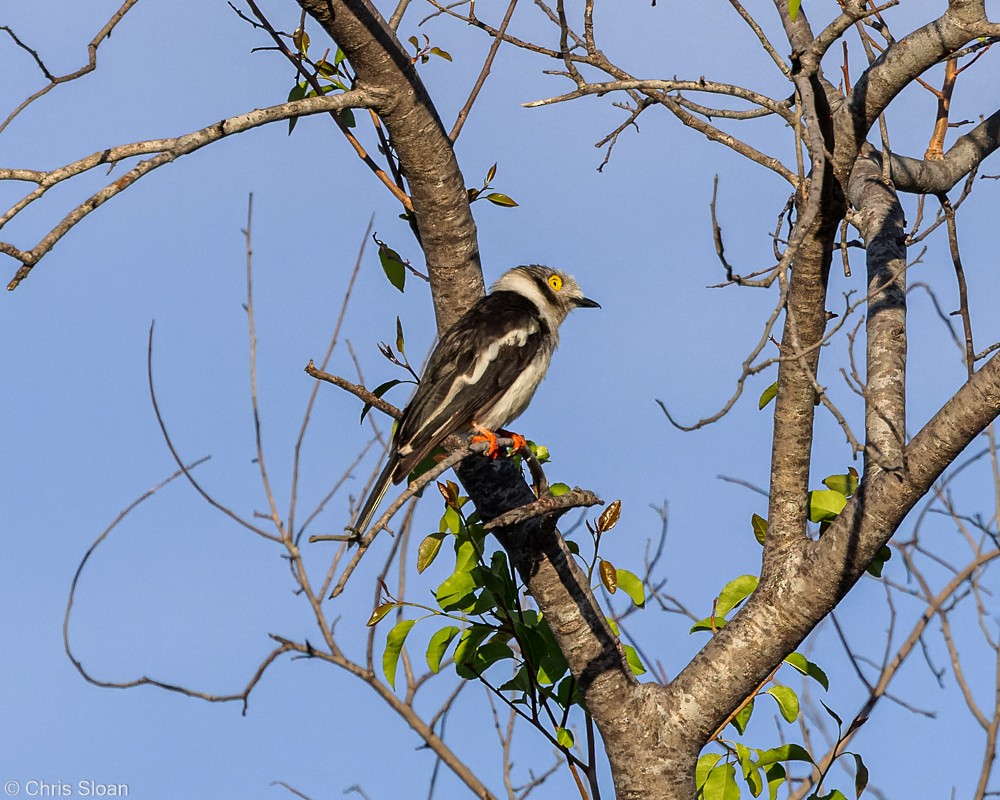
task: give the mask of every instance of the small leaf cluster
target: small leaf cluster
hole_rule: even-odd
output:
[[[385,358],[395,365],[408,371],[413,379],[389,379],[371,390],[371,394],[379,398],[383,397],[389,390],[398,385],[404,383],[414,384],[419,382],[419,378],[410,364],[405,354],[405,341],[401,319],[397,315],[396,322],[395,350],[389,345],[381,341],[378,346],[379,350]],[[372,407],[371,403],[365,403],[361,413],[359,422],[363,422]]]
[[[854,761],[854,796],[857,800],[868,786],[869,772],[860,754],[842,750],[842,744],[867,720],[863,718],[844,731],[841,718],[826,705],[821,704],[838,726],[838,740],[834,750],[836,757],[822,770],[807,750],[799,744],[787,743],[776,747],[763,749],[751,748],[739,742],[726,743],[726,752],[705,753],[699,758],[696,769],[696,782],[699,800],[739,800],[741,793],[740,780],[747,785],[753,797],[762,797],[766,787],[768,800],[776,800],[778,791],[788,778],[786,764],[797,762],[808,764],[814,772],[815,788],[805,800],[847,800],[846,795],[837,788],[824,793],[823,784],[835,761],[844,756]]]
[[[488,191],[493,188],[491,184],[496,174],[497,170],[498,164],[494,163],[489,169],[481,188],[468,188],[467,191],[470,204],[481,199],[485,199],[494,204],[499,206],[508,208],[517,207],[519,204],[506,194],[495,191]]]
[[[466,680],[480,680],[564,751],[575,745],[569,717],[574,707],[583,708],[581,693],[544,615],[530,605],[524,586],[512,569],[502,548],[488,549],[488,536],[476,511],[468,511],[468,498],[460,495],[458,485],[451,481],[436,484],[446,503],[438,530],[425,536],[418,546],[416,568],[422,574],[448,549],[454,553],[454,568],[433,592],[435,606],[405,602],[386,596],[367,623],[376,624],[395,609],[406,607],[426,612],[418,619],[402,619],[387,634],[383,662],[385,678],[393,688],[402,649],[417,621],[433,618],[447,623],[430,635],[424,656],[428,667],[435,674],[451,664],[458,676]],[[627,570],[614,570],[616,584],[639,606],[644,600],[640,580]],[[597,542],[617,521],[620,505],[616,500],[590,529]],[[637,676],[646,670],[634,648],[623,645],[630,667]],[[602,560],[601,575],[613,569]],[[569,547],[578,556],[579,548],[574,544]],[[617,636],[618,626],[608,620]],[[595,553],[591,567],[600,560]]]
[[[626,569],[618,568],[605,558],[598,556],[602,537],[616,525],[620,517],[621,505],[620,500],[614,500],[602,513],[594,526],[588,520],[586,526],[593,540],[593,557],[588,566],[588,575],[592,578],[596,568],[600,583],[609,594],[614,595],[620,590],[627,596],[636,608],[645,608],[645,586],[642,580],[634,573]],[[638,675],[646,671],[640,660],[635,649],[628,645],[622,645],[634,673]],[[568,542],[569,550],[579,557],[579,546],[574,542]],[[609,620],[615,634],[619,635],[617,626],[613,620]]]
[[[293,41],[303,68],[307,67],[312,70],[311,80],[304,77],[298,77],[287,97],[288,102],[337,91],[346,91],[354,85],[355,77],[349,73],[345,52],[338,47],[331,61],[328,49],[318,61],[312,61],[308,55],[310,40],[308,33],[300,28],[293,33]],[[346,128],[353,128],[357,125],[352,109],[344,109],[337,113],[337,117]],[[294,130],[298,117],[290,117],[288,134]]]
[[[452,56],[446,51],[438,47],[430,45],[430,38],[425,34],[422,46],[417,36],[410,36],[407,40],[414,49],[415,53],[411,58],[411,63],[417,63],[418,60],[422,65],[428,63],[431,55],[437,56],[449,62],[453,61]]]

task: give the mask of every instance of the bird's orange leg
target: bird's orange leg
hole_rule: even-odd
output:
[[[506,430],[500,430],[496,432],[512,440],[512,444],[511,448],[513,453],[516,453],[527,448],[527,440],[522,435]]]
[[[498,435],[512,440],[512,451],[515,453],[527,447],[526,439],[520,435],[503,429],[499,429],[495,432],[473,422],[472,427],[476,434],[472,438],[472,443],[485,442],[489,443],[487,449],[483,454],[494,459],[499,455]]]
[[[484,453],[487,457],[494,458],[498,458],[499,450],[496,433],[484,427],[473,421],[471,426],[475,433],[471,440],[474,443],[487,442],[488,446]]]

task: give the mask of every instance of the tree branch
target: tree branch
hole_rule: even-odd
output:
[[[356,89],[345,93],[308,98],[260,109],[222,120],[199,130],[178,137],[133,143],[110,148],[48,172],[0,168],[0,180],[18,180],[36,182],[38,187],[15,204],[0,217],[0,228],[53,187],[65,180],[100,166],[143,155],[157,154],[143,161],[77,206],[29,250],[22,250],[7,242],[0,242],[0,252],[18,260],[23,264],[8,285],[8,290],[15,290],[38,262],[64,235],[89,214],[149,172],[225,137],[273,122],[291,118],[347,108],[366,107],[373,102],[372,94],[364,90]]]

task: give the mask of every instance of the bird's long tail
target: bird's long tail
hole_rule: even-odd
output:
[[[392,476],[397,462],[396,458],[390,457],[387,463],[374,484],[354,524],[350,526],[356,536],[361,537],[366,531],[378,507],[392,482]]]

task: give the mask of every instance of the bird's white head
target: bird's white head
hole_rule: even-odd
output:
[[[543,265],[529,265],[512,268],[502,275],[492,286],[491,291],[512,291],[527,297],[538,307],[543,316],[550,318],[558,327],[572,309],[580,307],[600,307],[598,303],[585,297],[577,281],[567,273]]]

